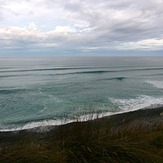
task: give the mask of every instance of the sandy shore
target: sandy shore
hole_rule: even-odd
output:
[[[131,162],[136,163],[163,162],[163,106],[151,109],[144,109],[110,116],[84,122],[75,122],[59,126],[55,126],[40,127],[26,130],[7,132],[0,132],[0,162],[48,162],[111,162]]]
[[[119,127],[125,124],[130,124],[132,125],[138,123],[145,123],[150,125],[154,125],[158,123],[163,123],[163,106],[160,106],[160,107],[149,109],[142,109],[134,111],[118,114],[93,120],[91,120],[84,122],[74,122],[67,124],[59,126],[53,126],[39,127],[31,129],[22,130],[18,131],[0,132],[0,144],[5,142],[6,141],[15,141],[20,139],[24,137],[31,136],[37,137],[42,139],[47,138],[45,139],[52,137],[50,136],[54,136],[60,129],[65,128],[63,129],[68,131],[67,132],[77,123],[81,123],[83,126],[88,124],[89,123],[95,123],[96,125],[100,124],[100,125],[108,123],[108,127]]]

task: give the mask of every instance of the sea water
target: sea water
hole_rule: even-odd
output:
[[[49,125],[57,125],[74,121],[78,119],[83,120],[91,118],[94,118],[95,113],[101,116],[110,115],[108,114],[123,112],[155,106],[163,104],[163,57],[159,56],[129,57],[72,57],[42,57],[20,58],[16,57],[12,58],[0,58],[0,131],[17,130]]]

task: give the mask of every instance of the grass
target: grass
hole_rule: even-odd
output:
[[[109,118],[104,118],[91,121],[83,122],[76,122],[58,127],[47,132],[42,133],[30,131],[23,131],[16,133],[5,133],[3,136],[1,133],[0,146],[0,162],[34,162],[38,163],[43,162],[75,162],[73,163],[82,162],[111,162],[115,163],[120,162],[131,162],[135,163],[144,162],[150,163],[154,162],[163,163],[163,125],[162,121],[155,121],[157,117],[151,121],[145,118],[134,118],[133,117],[131,121],[131,115],[135,117],[134,112],[130,114],[113,116]]]

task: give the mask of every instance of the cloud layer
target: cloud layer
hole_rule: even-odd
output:
[[[144,0],[140,1],[134,0],[95,0],[97,1],[89,0],[71,0],[67,1],[61,0],[37,0],[33,1],[29,0],[17,0],[13,1],[9,0],[0,0],[0,44],[1,52],[5,52],[14,50],[16,51],[21,50],[29,52],[43,51],[49,51],[49,50],[60,53],[64,52],[65,53],[71,51],[71,52],[76,50],[81,53],[93,53],[96,51],[103,51],[108,52],[113,51],[132,50],[136,51],[155,50],[153,51],[163,50],[163,0]]]

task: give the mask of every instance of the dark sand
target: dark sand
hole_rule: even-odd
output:
[[[43,162],[55,162],[59,163],[66,162],[111,162],[115,163],[120,162],[147,163],[154,162],[163,163],[163,106],[151,109],[144,109],[110,116],[84,122],[75,122],[59,126],[55,126],[39,127],[31,129],[11,132],[0,132],[0,162],[4,163],[13,162],[30,162],[38,163]]]
[[[69,132],[77,123],[81,123],[81,125],[83,128],[89,124],[98,126],[103,127],[117,128],[127,124],[128,125],[134,125],[144,123],[142,124],[147,124],[148,127],[163,123],[163,106],[159,107],[150,109],[142,109],[134,111],[118,114],[93,120],[91,120],[84,122],[75,122],[59,126],[53,126],[39,127],[31,129],[17,131],[1,132],[0,133],[0,146],[5,143],[10,143],[19,141],[22,139],[28,139],[28,137],[32,137],[41,140],[51,139],[53,137],[61,130],[65,131],[65,134]],[[108,124],[107,126],[105,125]]]

